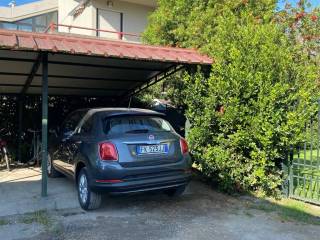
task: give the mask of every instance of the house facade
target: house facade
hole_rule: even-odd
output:
[[[52,22],[58,25],[55,30],[68,33],[87,35],[113,39],[120,39],[128,41],[139,42],[140,38],[139,36],[147,26],[148,16],[156,7],[156,0],[44,0],[18,6],[0,7],[0,28],[15,30],[40,32],[44,32]],[[122,32],[127,34],[118,34]]]

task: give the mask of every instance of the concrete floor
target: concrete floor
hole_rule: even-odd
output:
[[[73,183],[64,178],[48,179],[48,198],[41,198],[41,170],[38,168],[22,168],[20,169],[15,169],[10,172],[6,171],[0,171],[0,217],[10,215],[27,213],[45,209],[50,210],[58,210],[79,207],[77,196]]]
[[[19,169],[12,172],[0,172],[0,239],[10,240],[17,239],[31,240],[35,239],[44,240],[80,240],[84,239],[97,240],[103,239],[112,240],[139,240],[144,239],[157,240],[161,239],[168,240],[205,240],[209,239],[248,240],[305,240],[318,240],[320,235],[320,225],[313,225],[281,219],[276,213],[262,211],[250,207],[249,201],[257,201],[250,198],[237,198],[216,192],[204,184],[198,181],[192,181],[184,195],[179,198],[172,199],[162,194],[145,194],[133,196],[117,197],[105,197],[102,208],[95,211],[85,212],[79,208],[75,190],[72,182],[66,178],[50,179],[48,187],[49,196],[45,200],[40,197],[41,182],[39,169]],[[24,213],[47,209],[47,217],[51,220],[46,224],[35,221],[31,222],[23,220],[29,215]]]

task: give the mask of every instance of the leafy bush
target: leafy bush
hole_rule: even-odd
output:
[[[145,34],[146,41],[156,44],[168,44],[179,46],[195,47],[215,58],[210,77],[206,78],[199,72],[195,74],[185,74],[183,81],[184,85],[180,94],[187,108],[187,115],[192,125],[188,138],[194,156],[202,171],[215,182],[219,183],[220,188],[226,191],[261,190],[270,195],[277,195],[282,181],[280,167],[281,162],[285,159],[288,147],[297,142],[304,126],[304,122],[312,113],[311,101],[319,96],[319,90],[316,81],[319,76],[317,65],[297,39],[293,40],[286,31],[287,26],[276,21],[275,1],[221,1],[217,0],[201,1],[159,1],[159,9],[150,17],[151,23]]]

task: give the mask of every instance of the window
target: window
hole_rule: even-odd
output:
[[[33,32],[32,31],[32,26],[26,25],[18,25],[18,30],[23,31]]]
[[[45,31],[47,27],[42,26],[41,28],[41,26],[37,26],[34,31],[37,32],[44,32]]]
[[[77,111],[73,113],[71,113],[64,122],[62,126],[62,134],[69,132],[72,132],[76,130],[76,128],[80,122],[80,121],[84,116],[86,112],[87,111]]]
[[[98,9],[97,12],[97,29],[110,31],[117,32],[123,32],[123,13],[113,11]],[[118,39],[123,37],[119,35],[120,34],[110,32],[98,32],[98,36],[107,38]]]
[[[51,22],[57,23],[58,21],[58,13],[56,12],[52,12],[50,13],[44,14],[30,18],[28,18],[11,23],[5,22],[0,23],[0,28],[12,30],[16,30],[27,31],[32,32],[30,31],[37,32],[44,32]]]
[[[17,30],[17,25],[13,23],[2,23],[2,27],[5,29],[12,30]]]
[[[28,19],[21,20],[16,23],[18,24],[23,24],[32,25],[32,18],[26,18]]]
[[[48,26],[51,22],[56,23],[58,23],[58,13],[56,12],[51,12],[53,13],[49,13],[45,16],[47,16],[46,22],[47,20],[46,25]]]
[[[85,135],[90,134],[93,126],[93,118],[92,116],[88,118],[82,126],[80,132],[81,134]]]
[[[35,23],[36,25],[45,26],[47,25],[47,19],[46,15],[41,15],[34,18],[35,19]]]
[[[155,132],[172,131],[172,128],[169,123],[165,120],[159,117],[149,116],[127,116],[125,117],[116,117],[108,119],[106,119],[105,124],[105,132],[108,134],[114,134],[135,133]]]

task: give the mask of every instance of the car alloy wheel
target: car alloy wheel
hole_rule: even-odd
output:
[[[77,179],[78,193],[78,197],[80,205],[84,210],[93,210],[99,208],[101,204],[102,198],[102,197],[101,193],[95,192],[90,188],[90,176],[88,175],[86,167],[85,167],[81,169]]]
[[[81,200],[82,204],[86,204],[88,199],[88,183],[87,178],[85,174],[81,174],[80,178],[79,179],[79,184],[78,184],[80,200]]]
[[[50,176],[52,173],[52,163],[50,155],[48,153],[47,166],[47,171]]]

